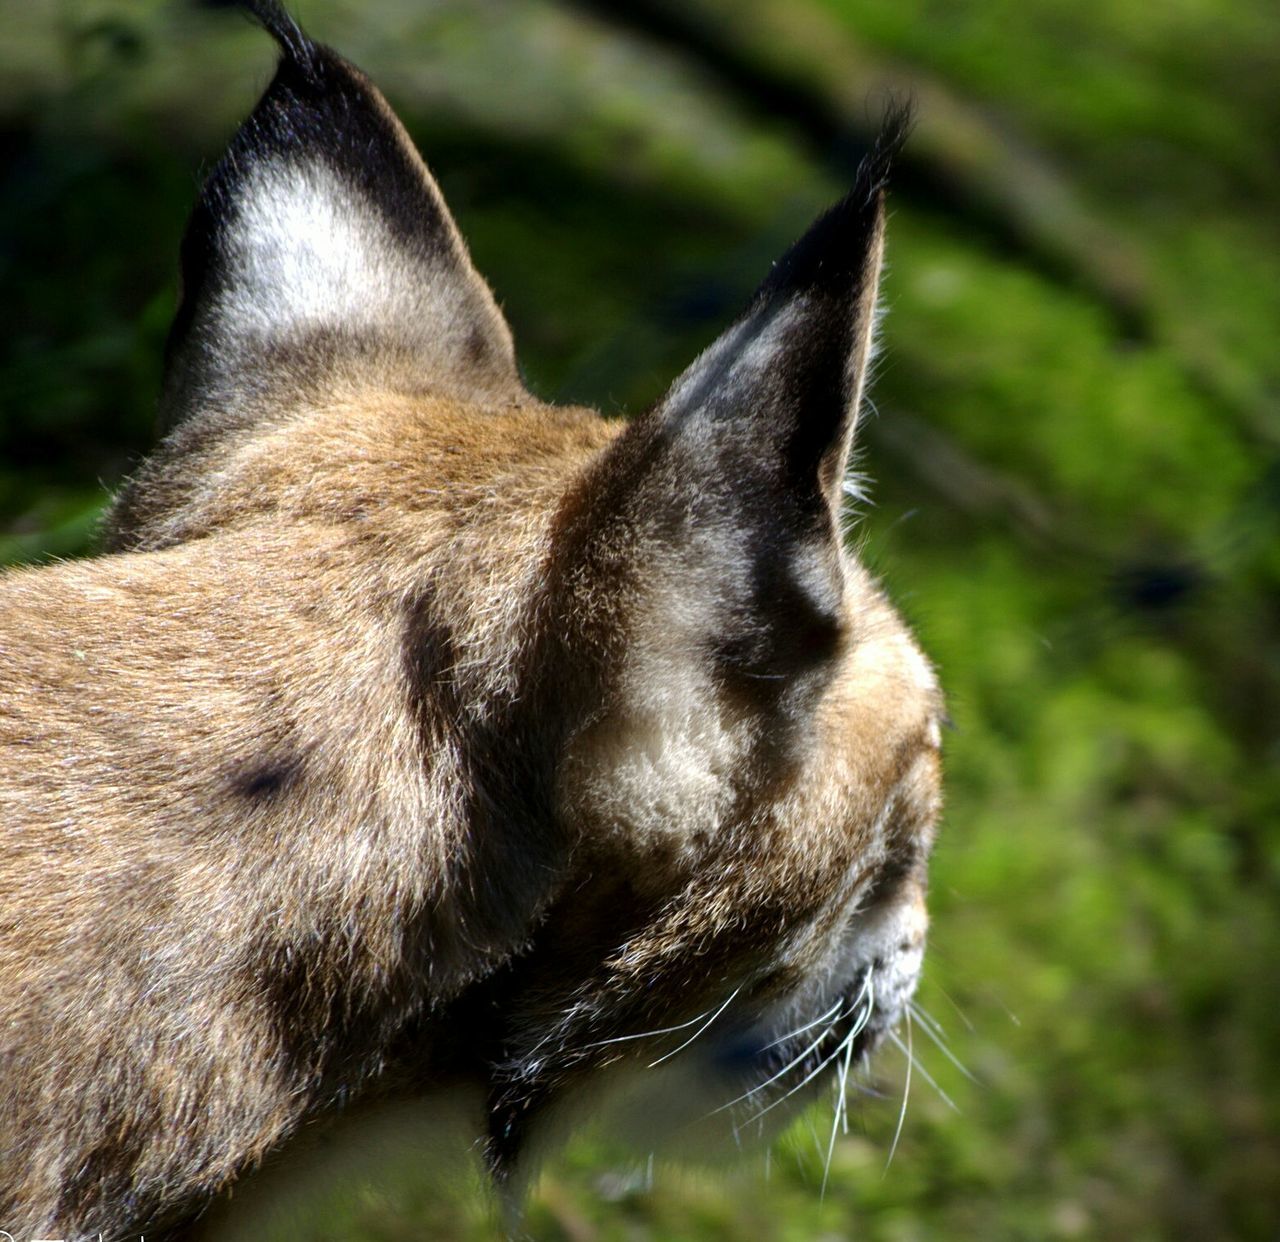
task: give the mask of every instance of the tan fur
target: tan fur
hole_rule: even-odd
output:
[[[713,524],[674,544],[649,528],[648,480],[658,412],[631,429],[581,409],[557,409],[492,379],[492,350],[482,351],[480,380],[444,366],[434,383],[362,348],[315,358],[299,343],[233,411],[192,412],[130,486],[107,523],[112,553],[0,577],[0,1227],[18,1236],[117,1236],[180,1221],[309,1122],[360,1100],[480,1076],[513,1135],[542,1094],[562,1100],[598,1071],[669,1047],[635,1037],[734,1000],[723,1023],[784,1025],[869,971],[902,993],[876,1012],[892,1023],[914,982],[923,935],[923,868],[938,811],[938,688],[928,664],[867,574],[841,549],[837,648],[784,713],[708,664],[704,643],[729,605],[706,586],[709,574],[757,545]],[[860,392],[878,262],[878,232],[850,366]],[[471,284],[485,332],[502,342],[487,289]],[[838,489],[852,424],[825,470]]]
[[[404,404],[382,397],[376,410],[341,406],[334,419],[363,418],[368,436],[342,443],[343,469],[335,472],[323,418],[310,421],[293,457],[287,437],[246,459],[220,498],[229,508],[200,516],[197,539],[179,548],[9,574],[4,580],[0,744],[7,759],[0,814],[8,843],[0,865],[6,912],[0,951],[3,1008],[26,1086],[52,1076],[48,1091],[25,1091],[5,1136],[45,1135],[18,1182],[24,1203],[54,1192],[95,1143],[104,1115],[121,1128],[150,1130],[136,1177],[167,1179],[175,1161],[214,1183],[266,1151],[299,1116],[243,969],[245,946],[267,935],[281,946],[323,936],[352,990],[394,979],[405,952],[393,926],[398,908],[458,900],[442,884],[458,831],[448,754],[424,760],[402,687],[404,611],[440,562],[454,570],[437,595],[441,611],[458,619],[476,693],[502,693],[503,658],[515,638],[504,623],[505,594],[535,571],[555,487],[610,434],[574,412],[526,411],[517,441],[510,415],[468,411],[440,402]],[[284,809],[254,808],[233,790],[241,772],[303,755],[306,791]],[[434,991],[445,995],[515,947],[501,942],[440,971]],[[77,1108],[44,1119],[58,1080],[77,1085]],[[192,1153],[189,1127],[199,1120],[217,1137],[217,1151]],[[395,466],[420,446],[432,466],[403,478]],[[468,486],[477,459],[498,466]]]

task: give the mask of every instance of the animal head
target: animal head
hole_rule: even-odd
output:
[[[842,537],[843,486],[871,352],[884,230],[884,181],[906,120],[893,114],[851,191],[778,261],[738,319],[677,379],[656,407],[625,426],[545,408],[522,389],[510,330],[470,258],[436,184],[386,102],[362,74],[269,6],[259,7],[284,52],[274,81],[205,187],[182,246],[182,301],[171,335],[162,410],[169,437],[119,501],[108,528],[114,547],[157,549],[258,520],[346,522],[392,543],[401,524],[417,557],[425,530],[432,548],[403,628],[405,672],[427,764],[457,782],[462,840],[443,864],[449,900],[434,929],[441,994],[471,1023],[481,995],[500,1016],[475,1033],[489,1093],[491,1159],[501,1169],[517,1158],[532,1118],[605,1065],[661,1057],[679,1045],[755,1109],[846,1052],[857,1058],[898,1021],[916,980],[924,938],[923,875],[938,809],[940,695],[930,666]],[[466,754],[461,764],[441,759],[452,743]]]
[[[251,6],[282,47],[277,76],[205,186],[182,246],[182,297],[169,345],[161,412],[167,437],[122,493],[106,524],[110,551],[160,556],[220,541],[260,556],[262,577],[242,589],[266,594],[293,541],[334,540],[330,574],[304,604],[338,635],[337,647],[267,653],[283,667],[382,659],[376,696],[361,679],[288,709],[301,735],[240,780],[254,816],[309,798],[304,855],[327,882],[279,901],[280,919],[346,945],[349,976],[321,951],[290,988],[314,1081],[375,1081],[382,1071],[420,1086],[458,1077],[483,1086],[489,1164],[508,1178],[539,1131],[628,1066],[640,1081],[698,1082],[697,1104],[676,1117],[731,1126],[859,1061],[904,1015],[923,952],[925,868],[939,809],[940,694],[931,666],[842,535],[845,478],[873,344],[888,167],[907,125],[895,112],[846,195],[779,259],[740,315],[647,412],[625,423],[542,404],[523,388],[511,332],[405,129],[367,78],[265,0]],[[375,804],[388,836],[352,846],[351,827]],[[257,968],[280,975],[277,944]]]

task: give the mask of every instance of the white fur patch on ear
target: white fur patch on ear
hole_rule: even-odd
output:
[[[273,165],[258,171],[245,186],[244,201],[235,227],[229,231],[229,263],[238,278],[231,295],[235,304],[228,308],[262,334],[327,323],[368,324],[373,307],[399,294],[400,275],[389,231],[378,216],[350,193],[337,176],[320,166]]]
[[[261,342],[290,341],[327,328],[413,350],[423,360],[443,367],[466,355],[467,338],[479,320],[473,291],[446,262],[433,263],[399,239],[374,205],[324,162],[280,162],[265,163],[249,172],[233,218],[226,222],[224,236],[227,276],[212,313],[221,339]]]

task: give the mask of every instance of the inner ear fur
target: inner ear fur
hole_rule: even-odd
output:
[[[168,343],[161,414],[167,428],[203,412],[243,408],[273,384],[303,385],[337,372],[343,382],[406,389],[445,389],[465,395],[499,395],[519,389],[511,334],[487,286],[477,273],[437,186],[398,119],[369,79],[334,52],[306,37],[281,7],[266,0],[244,4],[277,39],[282,54],[274,79],[203,188],[181,247],[181,300]]]

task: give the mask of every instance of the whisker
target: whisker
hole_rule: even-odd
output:
[[[845,1037],[842,1045],[844,1053],[833,1111],[833,1124],[827,1150],[823,1176],[820,1192],[820,1202],[824,1200],[829,1178],[837,1137],[843,1125],[844,1131],[847,1135],[847,1105],[846,1086],[856,1032],[852,1031]]]
[[[577,1051],[586,1051],[613,1044],[650,1038],[683,1030],[703,1020],[712,1011],[708,1009],[680,1024],[638,1033],[628,1034],[609,1038],[582,1045]]]
[[[867,1006],[850,1033],[850,1040],[841,1071],[839,1083],[839,1100],[842,1114],[841,1119],[843,1134],[848,1135],[848,1083],[853,1047],[853,1040],[865,1027],[874,1009],[874,986],[869,972],[864,981],[863,992],[867,993]],[[865,1091],[872,1090],[866,1086]]]
[[[846,1013],[852,1012],[855,1007],[859,1005],[871,984],[871,977],[869,971],[864,977],[859,992],[850,1003],[845,997],[838,997],[834,1004],[821,1015],[790,1032],[781,1036],[762,1047],[759,1051],[764,1052],[796,1036],[826,1020],[847,1004]],[[839,1021],[838,1015],[834,1020]]]
[[[838,1089],[838,1099],[842,1136],[847,1137],[849,1133],[849,1110],[848,1087],[847,1079],[851,1063],[852,1045],[846,1052],[846,1060],[842,1063],[841,1080]]]
[[[858,1019],[853,1033],[859,1033],[867,1026],[875,1006],[874,985],[868,972],[860,997],[864,994],[866,995],[866,1005],[865,1009]]]
[[[920,1062],[912,1057],[915,1068],[919,1073],[949,1107],[959,1115],[962,1111],[946,1091],[942,1089],[936,1081]],[[889,1037],[906,1055],[911,1056],[910,1046],[905,1047],[896,1035],[891,1032]],[[911,1030],[911,1012],[907,1011],[908,1032]]]
[[[827,1026],[819,1036],[794,1058],[767,1080],[754,1085],[747,1091],[738,1097],[714,1109],[710,1115],[715,1115],[749,1099],[785,1075],[798,1065],[828,1037],[831,1029],[843,1014],[838,1014]]]
[[[852,1063],[853,1041],[852,1033],[847,1043],[845,1057],[841,1067],[838,1089],[838,1098],[842,1131],[844,1135],[848,1136],[848,1081]]]
[[[791,1088],[784,1094],[754,1114],[749,1120],[758,1120],[784,1102],[810,1082],[836,1058],[843,1052],[843,1041],[834,1051],[826,1057],[807,1075],[797,1084]]]
[[[915,1017],[919,1019],[924,1032],[956,1069],[975,1085],[981,1085],[978,1078],[963,1064],[947,1045],[943,1037],[940,1026],[928,1015],[913,1003],[910,1008]]]
[[[693,1035],[678,1047],[649,1063],[648,1068],[653,1068],[674,1056],[688,1047],[700,1037],[725,1010],[741,991],[743,985],[740,984]]]
[[[892,1162],[903,1129],[908,1103],[914,1060],[912,1052],[912,1031],[910,1012],[907,1010],[907,1044],[904,1049],[896,1034],[890,1032],[890,1037],[906,1054],[906,1073],[901,1107],[895,1132],[885,1166],[884,1173],[886,1174]]]
[[[983,998],[985,1002],[991,1003],[1001,1009],[1012,1024],[1021,1027],[1021,1020],[1017,1015],[1001,998],[994,988],[989,986],[983,989]],[[950,1004],[967,1028],[971,1031],[975,1029],[957,1002],[934,980],[936,976],[930,975],[930,986],[936,989]],[[930,945],[931,955],[936,963],[941,957],[944,962],[943,951]]]
[[[810,1082],[844,1050],[843,1040],[835,1051],[822,1060],[819,1065],[797,1084],[780,1097],[755,1114],[751,1120],[757,1120],[788,1099]],[[870,1018],[874,1002],[873,997],[858,1018],[848,1037],[853,1038],[863,1030]],[[793,1061],[789,1069],[798,1062]],[[802,1060],[807,1053],[797,1060]],[[767,1082],[760,1086],[768,1086]]]
[[[939,1020],[917,1000],[913,998],[906,1003],[912,1009],[914,1016],[923,1023],[931,1027],[940,1035],[945,1036],[945,1029]]]
[[[759,1052],[766,1051],[799,1035],[831,1017],[845,1002],[841,997],[834,1005],[823,1014],[790,1032],[781,1036],[762,1047]]]
[[[951,995],[934,980],[931,984],[947,1002],[952,1008],[961,1022],[970,1033],[976,1033],[976,1028],[963,1010]]]

